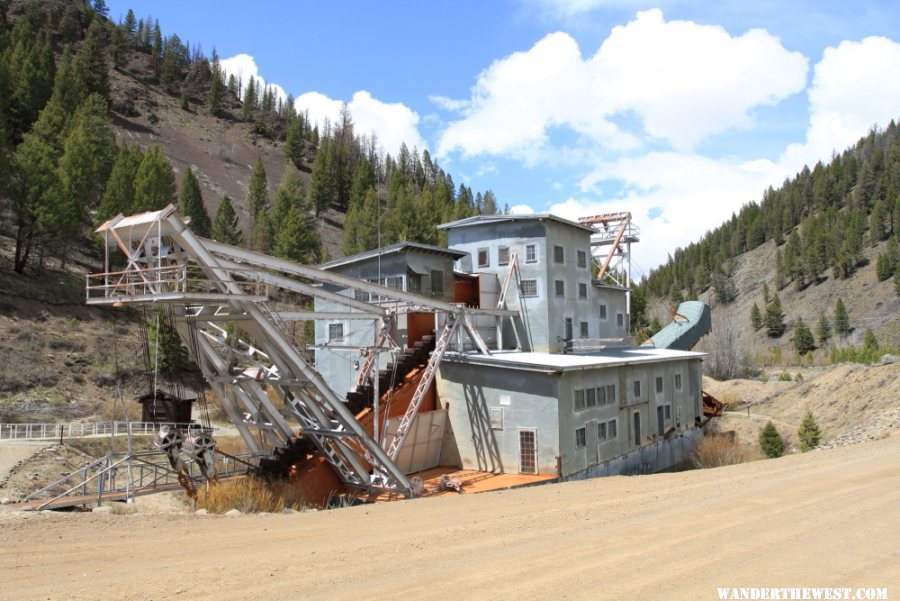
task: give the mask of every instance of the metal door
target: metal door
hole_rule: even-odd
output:
[[[537,432],[533,429],[521,429],[519,432],[519,473],[528,474],[537,474]]]

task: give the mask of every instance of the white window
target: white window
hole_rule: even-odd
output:
[[[588,338],[589,331],[588,330],[588,322],[580,322],[580,337],[583,338]]]
[[[658,375],[655,379],[655,384],[656,394],[658,395],[662,395],[663,393],[663,377]]]
[[[442,270],[431,270],[431,289],[433,295],[443,295],[444,291],[444,275]]]
[[[344,336],[343,331],[343,323],[334,323],[328,325],[328,337],[329,341],[342,340]]]
[[[385,286],[389,288],[399,290],[403,290],[403,280],[402,276],[391,276],[386,278]]]
[[[489,414],[490,428],[493,430],[503,430],[503,426],[504,410],[502,407],[489,407]]]
[[[624,327],[624,315],[621,313],[617,313],[617,326],[620,328]]]
[[[585,390],[586,394],[586,406],[590,408],[596,406],[596,388],[589,388]]]
[[[531,245],[526,245],[525,250],[525,257],[526,263],[534,263],[537,261],[536,254],[536,245],[530,244]]]
[[[606,422],[602,422],[598,424],[598,439],[602,441],[602,440],[606,440],[608,431]]]
[[[682,388],[682,376],[679,372],[674,375],[674,385],[676,390],[681,390]]]
[[[617,438],[617,419],[611,419],[608,423],[607,433],[609,439],[613,439]]]
[[[615,403],[617,399],[616,398],[616,384],[610,384],[606,386],[606,392],[607,402],[611,404]]]
[[[607,318],[607,306],[604,304],[600,304],[599,307],[599,319],[604,320],[608,319]]]
[[[509,264],[510,254],[510,250],[508,246],[500,246],[498,249],[498,265],[504,266]]]
[[[555,293],[556,297],[565,297],[565,280],[555,280]]]
[[[489,267],[490,263],[489,258],[489,248],[481,248],[477,250],[478,267],[480,268]]]
[[[537,281],[532,279],[533,280],[522,280],[521,285],[521,293],[522,297],[538,297]]]
[[[641,384],[640,380],[635,380],[633,383],[633,398],[637,400],[641,398]]]
[[[562,265],[565,261],[564,254],[564,247],[555,244],[553,248],[554,252],[554,262]]]
[[[421,292],[421,275],[417,273],[409,273],[407,279],[408,287],[408,291],[413,292]]]
[[[582,389],[574,389],[574,411],[581,411],[585,409],[585,391]]]
[[[581,268],[585,268],[587,266],[586,253],[585,251],[579,250],[577,253],[577,267]]]
[[[585,283],[579,283],[578,286],[578,298],[584,300],[588,299],[587,298],[587,284]]]
[[[584,427],[575,430],[575,440],[576,448],[584,447],[586,444],[586,431]]]
[[[607,394],[606,387],[601,386],[597,388],[597,404],[602,405],[607,403]]]

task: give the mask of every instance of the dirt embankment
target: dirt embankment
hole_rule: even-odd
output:
[[[215,516],[0,514],[0,599],[249,599],[693,599],[718,599],[716,587],[887,587],[892,599],[900,590],[900,436],[876,442],[717,469],[639,477],[618,477],[484,494],[437,498],[294,515]]]

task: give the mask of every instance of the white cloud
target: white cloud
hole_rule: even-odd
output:
[[[781,160],[788,172],[795,173],[805,164],[811,165],[820,160],[828,161],[833,151],[840,152],[854,144],[875,125],[885,126],[890,120],[897,117],[900,98],[900,44],[883,37],[867,37],[860,42],[844,41],[836,48],[830,47],[825,50],[821,61],[815,66],[813,80],[808,93],[810,114],[810,120],[805,143],[793,144],[788,147]]]
[[[428,147],[418,131],[419,115],[401,103],[387,103],[374,98],[368,91],[356,91],[348,105],[354,120],[356,134],[371,136],[374,132],[381,147],[395,155],[404,141],[410,149],[417,147],[420,151]],[[259,74],[259,69],[253,56],[246,54],[239,54],[220,61],[223,69],[227,76],[233,75],[246,86],[252,77],[258,87],[272,87],[277,97],[287,100],[286,91],[278,84],[268,83]],[[333,125],[338,120],[342,102],[315,91],[301,94],[295,101],[295,107],[299,112],[307,111],[312,122],[322,125],[327,117]]]
[[[275,95],[283,101],[287,100],[287,95],[284,89],[280,85],[271,83],[267,83],[265,79],[260,76],[258,67],[253,56],[242,53],[229,58],[221,59],[220,64],[227,78],[232,75],[243,84],[242,89],[245,89],[248,82],[252,78],[257,89],[264,89],[268,86],[274,91]]]
[[[700,239],[704,233],[725,221],[745,203],[759,200],[762,192],[768,185],[780,182],[784,178],[782,169],[770,161],[760,160],[743,163],[712,159],[698,155],[669,152],[654,152],[639,157],[619,159],[602,165],[582,180],[582,190],[590,190],[596,182],[613,180],[623,182],[625,191],[615,198],[601,201],[571,198],[550,207],[550,212],[572,219],[585,215],[616,211],[632,211],[634,222],[642,229],[641,241],[634,249],[636,261],[645,270],[657,266],[676,248]]]
[[[530,206],[522,204],[512,206],[509,210],[511,214],[518,214],[525,215],[534,214],[534,210]]]
[[[438,155],[459,151],[466,156],[493,154],[533,161],[547,144],[547,131],[553,127],[566,127],[592,144],[615,150],[634,149],[645,135],[666,141],[679,150],[689,150],[705,138],[732,128],[751,125],[753,108],[774,104],[804,88],[808,65],[804,55],[786,50],[775,37],[762,30],[752,30],[735,38],[722,28],[685,21],[665,21],[659,9],[641,12],[630,23],[615,28],[593,57],[584,60],[574,38],[563,32],[549,34],[529,49],[498,60],[479,75],[469,100],[437,100],[442,107],[460,110],[462,118],[451,122],[440,138]],[[613,120],[636,116],[642,127],[639,131],[624,131]]]
[[[354,124],[355,134],[370,136],[374,133],[380,146],[390,153],[396,156],[402,143],[406,143],[409,149],[418,148],[420,152],[428,147],[418,130],[420,118],[418,114],[402,103],[389,103],[376,99],[367,91],[356,91],[348,105]],[[331,98],[318,92],[308,92],[298,97],[294,104],[299,113],[307,111],[312,122],[323,125],[326,118],[333,124],[338,121],[342,102]]]

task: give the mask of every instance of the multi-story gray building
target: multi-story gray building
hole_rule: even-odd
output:
[[[626,339],[629,329],[629,316],[627,312],[627,289],[595,281],[590,242],[592,228],[552,215],[489,215],[473,217],[437,226],[448,233],[448,247],[466,254],[456,262],[459,271],[478,274],[483,289],[500,289],[513,263],[517,265],[519,274],[517,290],[507,290],[507,308],[521,311],[522,316],[520,327],[525,330],[523,338],[530,341],[532,351],[550,353],[608,345],[612,341]],[[514,281],[509,288],[516,288]]]

